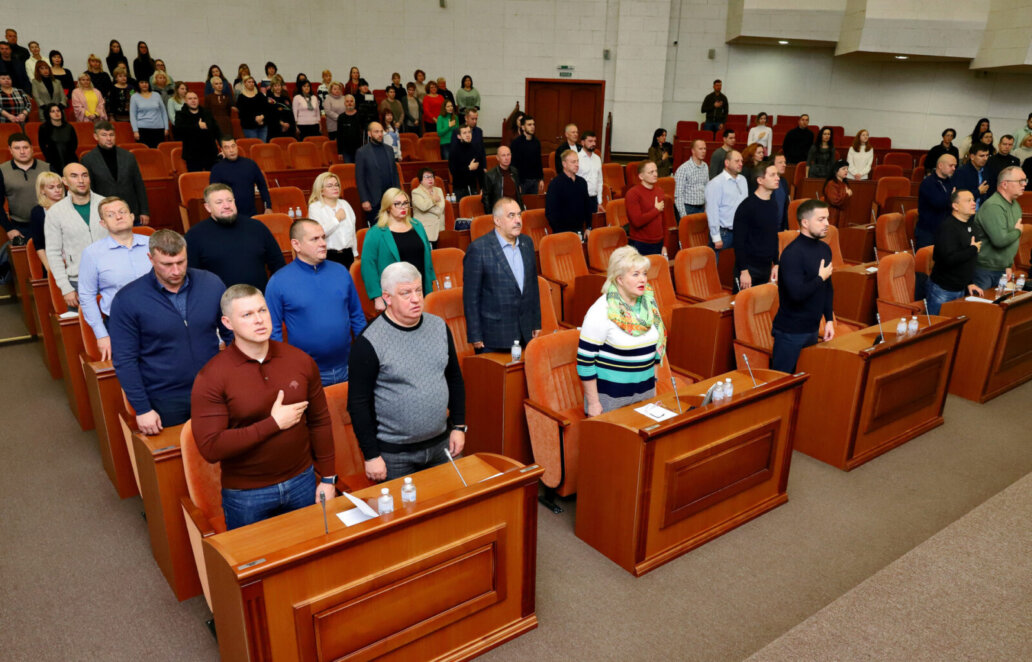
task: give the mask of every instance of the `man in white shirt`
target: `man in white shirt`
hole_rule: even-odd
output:
[[[711,180],[706,186],[705,205],[712,246],[717,253],[718,261],[720,251],[733,247],[734,236],[733,231],[734,216],[738,206],[747,196],[747,185],[745,177],[741,176],[743,161],[740,151],[731,150],[725,159],[723,171]]]
[[[577,153],[579,160],[579,167],[577,175],[586,181],[589,195],[595,197],[598,203],[598,211],[603,211],[602,198],[603,175],[602,170],[602,160],[595,152],[597,145],[597,135],[591,130],[584,132],[581,151]]]

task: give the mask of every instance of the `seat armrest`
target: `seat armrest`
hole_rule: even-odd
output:
[[[534,410],[555,421],[560,427],[565,428],[570,426],[572,422],[566,417],[545,405],[539,403],[528,398],[524,400],[525,406],[530,410]]]
[[[189,496],[180,497],[181,506],[186,516],[203,538],[215,535],[216,532],[209,521],[200,508],[196,506]]]
[[[671,363],[670,366],[671,372],[676,376],[691,380],[693,384],[704,379],[701,375],[695,373],[676,366]]]

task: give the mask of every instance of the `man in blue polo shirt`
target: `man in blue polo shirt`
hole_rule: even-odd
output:
[[[348,380],[348,367],[352,336],[357,337],[367,326],[358,294],[347,268],[326,259],[327,253],[325,232],[319,223],[310,219],[301,219],[294,222],[290,229],[291,244],[296,254],[296,259],[272,276],[266,289],[266,302],[271,316],[273,340],[282,341],[284,323],[290,344],[308,353],[317,363],[324,387]]]

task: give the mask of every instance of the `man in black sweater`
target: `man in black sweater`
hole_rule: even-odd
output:
[[[483,147],[472,143],[472,130],[470,126],[466,125],[459,128],[457,136],[458,140],[453,143],[449,157],[449,168],[452,178],[452,184],[457,202],[469,195],[475,195],[481,190],[484,176],[486,157],[483,152]]]
[[[804,114],[799,117],[798,126],[787,132],[783,142],[783,151],[789,164],[795,164],[806,161],[810,147],[814,144],[814,133],[808,128],[809,122],[809,116]]]
[[[804,348],[816,343],[821,317],[825,319],[824,341],[830,341],[834,336],[833,314],[832,259],[831,248],[821,240],[827,235],[829,213],[827,203],[817,200],[809,200],[798,207],[800,236],[786,247],[780,258],[778,282],[779,308],[773,323],[772,333],[774,340],[770,369],[794,373],[799,355]]]
[[[260,194],[266,209],[271,209],[271,198],[265,177],[258,165],[251,159],[240,156],[236,140],[231,136],[222,136],[219,140],[223,158],[212,167],[208,183],[222,183],[228,185],[233,191],[238,213],[244,216],[253,216],[257,214],[254,202],[255,198],[254,194],[256,187]]]
[[[598,207],[597,199],[589,195],[586,182],[583,178],[578,177],[579,159],[577,151],[567,150],[562,155],[562,171],[551,181],[547,191],[545,203],[546,217],[553,232],[582,232],[586,225],[590,224],[591,216]]]
[[[284,266],[285,262],[280,248],[271,232],[263,223],[250,217],[238,216],[232,189],[224,184],[211,184],[204,191],[205,207],[211,217],[192,227],[186,234],[188,264],[191,269],[204,269],[217,275],[223,282],[232,285],[243,283],[251,285],[264,292],[268,276]]]
[[[989,150],[985,144],[976,144],[971,147],[968,153],[969,157],[969,162],[956,169],[953,179],[953,186],[958,190],[969,190],[975,197],[977,207],[991,195],[988,181],[985,178],[984,167],[988,159]]]
[[[521,186],[523,194],[539,194],[543,181],[543,170],[541,162],[541,145],[534,134],[536,129],[534,117],[525,114],[523,118],[522,134],[512,141],[510,148],[512,152],[512,165],[521,176]]]
[[[989,196],[996,191],[999,173],[1009,166],[1021,166],[1021,160],[1012,154],[1015,141],[1014,137],[1008,134],[1003,136],[999,141],[997,152],[988,158],[984,171],[985,180],[989,183]]]
[[[780,227],[777,204],[773,198],[773,192],[779,188],[780,180],[776,166],[769,161],[764,161],[749,174],[758,183],[754,193],[741,202],[735,211],[733,227],[735,242],[735,272],[738,288],[743,289],[777,280],[779,247],[778,234]]]
[[[973,276],[982,242],[976,241],[970,221],[975,214],[975,199],[972,193],[966,190],[955,190],[951,196],[952,214],[941,221],[935,241],[933,253],[934,266],[927,286],[927,303],[928,313],[938,315],[943,303],[964,297],[968,293],[979,296],[983,295],[983,290],[973,283]]]
[[[363,117],[356,111],[356,102],[353,95],[348,94],[344,96],[345,111],[339,115],[337,121],[337,150],[343,163],[355,163],[357,150],[361,147],[366,126],[363,122]]]

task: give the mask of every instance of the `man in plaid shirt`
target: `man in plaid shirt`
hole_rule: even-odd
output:
[[[705,210],[705,191],[709,178],[709,167],[705,160],[706,154],[706,142],[701,139],[695,139],[691,147],[691,157],[679,166],[675,174],[675,207],[679,218],[689,214],[700,213]]]
[[[31,106],[29,98],[24,92],[12,86],[12,78],[7,72],[0,73],[0,121],[7,122],[13,122],[23,125],[27,120]]]

